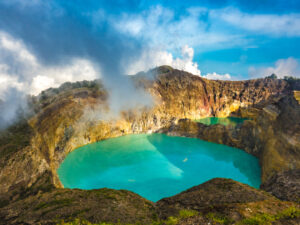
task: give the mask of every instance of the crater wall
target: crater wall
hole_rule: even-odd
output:
[[[10,151],[4,151],[11,143],[2,146],[2,151],[6,152],[4,156],[0,157],[0,194],[14,193],[15,198],[31,193],[35,193],[42,190],[48,190],[62,186],[55,171],[68,153],[78,147],[108,138],[135,133],[163,132],[175,135],[192,136],[219,143],[239,147],[260,158],[261,165],[263,170],[262,178],[264,182],[279,171],[299,168],[299,126],[292,122],[292,118],[299,118],[299,106],[291,96],[292,90],[290,85],[282,79],[261,79],[242,81],[217,81],[209,80],[181,71],[166,67],[161,67],[149,73],[141,73],[132,78],[139,88],[143,88],[150,93],[154,101],[153,106],[121,112],[119,117],[107,119],[109,109],[108,94],[99,81],[65,85],[58,89],[51,89],[32,99],[32,107],[37,113],[24,123],[30,128],[30,141]],[[231,114],[246,117],[253,118],[241,127],[229,128],[219,125],[209,127],[197,124],[191,120],[209,116],[225,117]]]

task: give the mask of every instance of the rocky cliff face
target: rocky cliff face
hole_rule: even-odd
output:
[[[24,128],[18,137],[15,131],[20,129],[13,127],[0,135],[0,159],[0,195],[4,206],[8,202],[41,192],[46,192],[62,186],[57,176],[56,169],[69,152],[80,146],[108,138],[134,133],[163,132],[175,135],[192,136],[211,141],[241,148],[254,155],[259,157],[262,168],[262,181],[267,184],[277,173],[294,169],[299,169],[299,143],[300,137],[299,126],[299,104],[295,99],[292,88],[286,81],[277,79],[261,79],[245,81],[214,81],[205,79],[168,67],[162,67],[150,73],[141,73],[133,78],[137,86],[142,87],[152,95],[154,102],[153,106],[121,112],[119,117],[107,119],[108,105],[108,94],[99,81],[67,84],[58,89],[50,89],[33,99],[31,104],[37,113],[31,118],[23,121]],[[237,127],[225,127],[221,125],[207,126],[193,122],[193,119],[210,116],[227,116],[232,114],[253,119]],[[18,138],[26,136],[26,142],[17,142]]]
[[[205,140],[228,145],[243,149],[249,153],[259,157],[262,170],[262,182],[264,183],[274,175],[281,172],[290,170],[299,169],[300,165],[300,128],[299,124],[300,116],[300,105],[292,95],[276,98],[266,102],[262,102],[256,105],[246,108],[241,108],[232,114],[251,119],[236,127],[227,127],[220,125],[207,126],[187,119],[180,120],[176,125],[164,128],[161,132],[166,132],[171,135],[180,135],[200,138]],[[297,194],[300,195],[299,188]]]

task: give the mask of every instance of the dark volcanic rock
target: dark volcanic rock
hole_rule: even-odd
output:
[[[167,198],[165,198],[157,202],[157,206],[161,217],[166,218],[171,215],[177,214],[181,209],[200,210],[204,209],[208,207],[212,207],[226,204],[255,202],[273,198],[272,196],[263,191],[255,189],[249,186],[235,181],[230,179],[216,178],[197,186],[191,188],[174,196]]]
[[[57,189],[48,193],[38,194],[16,202],[5,207],[0,210],[0,224],[6,225],[11,224],[56,224],[61,221],[72,221],[76,218],[83,218],[91,222],[106,222],[115,223],[119,222],[128,224],[129,223],[134,224],[138,222],[145,224],[149,224],[152,220],[156,218],[155,208],[153,203],[129,191],[121,190],[119,191],[110,189],[88,190],[90,191],[70,189]]]
[[[296,170],[291,170],[283,172],[276,174],[273,176],[266,182],[262,185],[262,189],[263,189],[269,192],[278,198],[284,200],[292,201],[296,201],[300,202],[300,170],[298,169]]]
[[[21,200],[18,200],[4,207],[0,207],[0,224],[6,225],[19,224],[64,224],[63,222],[75,222],[66,224],[88,224],[92,223],[119,224],[157,224],[161,225],[166,224],[242,224],[245,219],[262,214],[270,218],[276,218],[274,215],[284,215],[276,219],[276,224],[298,224],[300,209],[294,208],[297,207],[296,203],[288,202],[283,202],[263,191],[255,189],[247,185],[228,179],[216,178],[205,183],[194,187],[174,196],[160,200],[156,204],[145,199],[129,191],[123,190],[102,189],[96,190],[60,189],[56,189],[46,192],[28,196]],[[282,214],[286,209],[293,213],[286,213]],[[79,221],[86,221],[82,223]]]

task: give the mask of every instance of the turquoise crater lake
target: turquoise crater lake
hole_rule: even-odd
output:
[[[250,120],[246,118],[232,117],[223,117],[225,118],[219,117],[204,117],[206,118],[202,118],[194,121],[208,125],[221,124],[225,126],[232,125],[230,126],[235,126],[239,124],[241,124],[246,120]]]
[[[87,145],[76,149],[67,156],[58,169],[58,175],[65,188],[94,189],[103,188],[124,189],[132,191],[152,201],[156,201],[162,198],[171,196],[196,185],[217,177],[230,178],[249,185],[258,188],[260,184],[260,167],[257,159],[241,150],[223,145],[208,142],[195,138],[173,137],[162,134],[140,134],[136,135],[129,135],[105,140],[100,142]]]

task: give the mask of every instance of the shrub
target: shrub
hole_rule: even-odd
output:
[[[240,224],[251,225],[267,225],[271,224],[272,221],[276,221],[275,220],[274,216],[268,214],[262,213],[260,214],[258,214],[252,217],[242,220],[242,223]]]
[[[295,208],[293,205],[292,207],[290,207],[284,210],[276,215],[276,219],[291,219],[295,218],[300,217],[300,210],[299,208]]]
[[[193,210],[189,210],[183,209],[185,210],[181,210],[179,213],[179,217],[182,218],[188,218],[193,216],[198,215],[198,212]]]
[[[205,216],[209,219],[210,219],[216,223],[223,224],[230,224],[232,221],[228,218],[227,217],[222,215],[218,215],[214,213],[209,213]]]
[[[165,225],[176,225],[178,222],[178,218],[172,217],[173,216],[169,217],[165,222]]]

